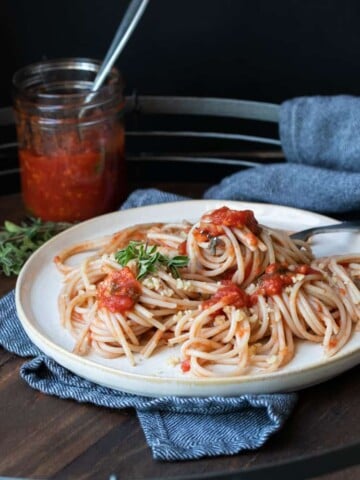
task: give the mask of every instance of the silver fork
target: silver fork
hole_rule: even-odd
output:
[[[300,240],[306,241],[313,236],[319,234],[324,233],[346,231],[360,231],[360,220],[353,221],[349,221],[336,224],[314,227],[300,231],[290,235],[291,239]]]

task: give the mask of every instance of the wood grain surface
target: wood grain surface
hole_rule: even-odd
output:
[[[167,463],[153,461],[134,410],[113,410],[75,402],[45,395],[32,389],[19,378],[19,369],[24,360],[8,353],[0,348],[0,475],[12,477],[23,477],[49,479],[107,479],[112,473],[119,479],[232,478],[269,478],[305,478],[337,469],[343,469],[320,478],[330,480],[360,478],[359,460],[360,456],[360,416],[359,401],[360,397],[359,366],[323,384],[301,391],[296,408],[282,430],[276,434],[259,450],[245,452],[235,456]],[[19,194],[0,197],[0,223],[7,219],[17,221],[24,217],[24,212]],[[162,188],[196,197],[201,195],[205,185],[157,185]],[[0,281],[0,295],[4,294],[14,287],[16,279],[1,276]]]

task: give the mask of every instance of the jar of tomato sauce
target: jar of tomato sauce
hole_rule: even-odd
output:
[[[123,112],[124,108],[123,87],[121,77],[117,69],[113,69],[101,88],[95,92],[90,91],[100,64],[97,60],[76,58],[40,62],[23,68],[16,73],[13,78],[15,111],[19,149],[19,158],[21,173],[22,194],[26,208],[31,215],[45,220],[74,222],[90,218],[116,209],[126,193]]]

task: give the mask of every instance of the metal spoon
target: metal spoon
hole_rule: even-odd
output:
[[[111,44],[93,82],[90,93],[86,97],[84,101],[84,106],[80,109],[79,118],[82,118],[87,108],[87,104],[94,98],[96,91],[100,88],[119,55],[125,46],[145,10],[149,0],[131,0],[131,1],[119,26],[115,34]]]
[[[125,14],[116,32],[112,42],[94,80],[92,88],[92,92],[95,92],[102,84],[119,55],[123,49],[143,14],[149,1],[150,0],[132,0],[129,5]]]
[[[300,231],[295,233],[289,236],[293,239],[307,241],[311,237],[318,234],[324,233],[344,231],[360,231],[360,220],[354,220],[356,221],[351,221],[335,224],[315,227]]]

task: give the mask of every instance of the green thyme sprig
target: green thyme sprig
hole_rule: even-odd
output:
[[[5,221],[3,227],[0,227],[0,272],[8,276],[18,274],[22,266],[32,253],[53,236],[72,225],[69,223],[61,222],[57,223],[53,222],[43,222],[42,220],[34,218],[29,218],[29,220],[18,225],[9,221]]]
[[[145,243],[136,241],[130,241],[129,245],[115,254],[115,259],[120,265],[125,266],[132,260],[136,261],[138,269],[137,279],[140,279],[151,273],[154,273],[159,267],[161,265],[165,266],[171,273],[174,278],[179,278],[179,273],[178,269],[187,266],[189,259],[187,256],[181,255],[170,257],[162,254],[158,251],[158,247],[155,245],[149,245]]]

